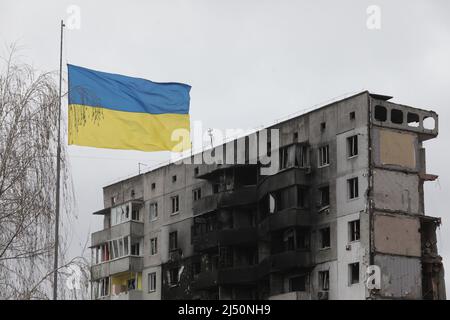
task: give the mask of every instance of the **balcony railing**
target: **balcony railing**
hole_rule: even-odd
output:
[[[91,280],[94,280],[110,276],[111,275],[129,271],[132,272],[142,272],[143,266],[143,257],[139,256],[126,256],[120,258],[98,264],[91,267]]]
[[[141,222],[130,220],[132,221],[125,222],[97,232],[93,233],[91,237],[91,246],[96,246],[106,242],[110,240],[120,238],[128,235],[132,237],[144,237],[144,224]]]
[[[142,290],[127,290],[129,291],[122,292],[118,294],[113,294],[110,296],[110,300],[141,300],[142,298]]]
[[[193,203],[193,211],[194,215],[198,215],[214,211],[220,208],[240,206],[251,204],[256,202],[256,186],[252,185],[247,186],[242,186],[237,188],[233,190],[225,191],[210,195],[204,197],[198,200]]]
[[[258,230],[259,234],[263,236],[269,232],[277,231],[291,227],[304,227],[311,226],[312,222],[312,215],[308,209],[293,208],[289,208],[269,215],[263,220],[260,222]]]
[[[229,268],[220,269],[213,271],[206,272],[202,272],[194,277],[193,288],[197,290],[207,289],[219,285],[236,285],[251,284],[256,282],[258,278],[258,264],[253,266],[241,266]]]
[[[310,250],[294,250],[290,251],[286,251],[281,253],[273,254],[264,259],[259,265],[259,269],[258,271],[260,278],[270,273],[275,272],[281,272],[297,268],[309,268],[313,266],[311,254]]]
[[[258,200],[262,198],[270,192],[283,189],[295,185],[308,185],[309,183],[310,173],[310,168],[292,167],[283,170],[274,175],[263,177],[258,186],[257,192]]]
[[[242,246],[257,242],[257,229],[253,227],[243,228],[221,230],[217,230],[194,236],[193,242],[195,251],[203,251],[214,247],[221,246],[233,246],[237,245]]]

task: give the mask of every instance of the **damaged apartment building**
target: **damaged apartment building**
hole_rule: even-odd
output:
[[[261,175],[261,163],[252,161],[246,148],[244,164],[169,164],[105,187],[103,191],[104,209],[94,213],[103,217],[104,229],[92,234],[91,244],[92,254],[91,278],[93,299],[291,299],[295,300],[358,299],[445,299],[444,270],[437,248],[436,231],[441,222],[440,218],[425,215],[424,184],[438,177],[426,171],[425,150],[422,143],[438,135],[438,118],[437,113],[390,102],[392,97],[364,92],[360,93],[268,127],[279,130],[279,166],[275,174]],[[370,266],[378,266],[380,283],[375,288],[365,285]],[[248,146],[250,141],[247,135],[227,144],[235,148],[240,139]],[[273,140],[267,146],[272,150]]]

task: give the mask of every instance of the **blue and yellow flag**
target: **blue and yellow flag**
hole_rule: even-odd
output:
[[[189,112],[190,92],[191,87],[185,84],[177,83],[157,83],[143,79],[96,71],[73,65],[68,65],[69,95],[69,117],[68,134],[69,144],[102,148],[153,151],[169,150],[179,152],[190,148],[189,132],[190,128]]]

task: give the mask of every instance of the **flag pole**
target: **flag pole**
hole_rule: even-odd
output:
[[[55,218],[54,259],[54,268],[53,291],[53,300],[57,300],[58,274],[58,261],[59,239],[59,228],[60,206],[60,182],[61,160],[61,114],[62,102],[61,104],[62,96],[62,62],[63,40],[63,29],[65,25],[63,20],[61,20],[60,31],[60,51],[59,86],[59,95],[58,118],[58,122],[57,126],[58,130],[57,135],[57,140],[56,175],[56,188],[55,211]]]

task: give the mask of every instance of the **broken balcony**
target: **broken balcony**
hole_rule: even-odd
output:
[[[193,237],[194,251],[199,252],[203,251],[220,246],[224,246],[237,245],[244,246],[247,244],[256,243],[257,239],[257,230],[253,226],[248,228],[232,229],[221,230],[217,230],[197,235]]]
[[[214,211],[220,208],[243,206],[251,204],[256,202],[256,186],[248,185],[250,186],[242,186],[236,189],[223,191],[201,198],[193,203],[193,215],[199,215]]]
[[[197,290],[202,290],[221,285],[240,285],[253,284],[257,281],[257,277],[258,265],[248,266],[235,267],[219,269],[214,271],[202,272],[196,275],[193,282],[193,288]]]

